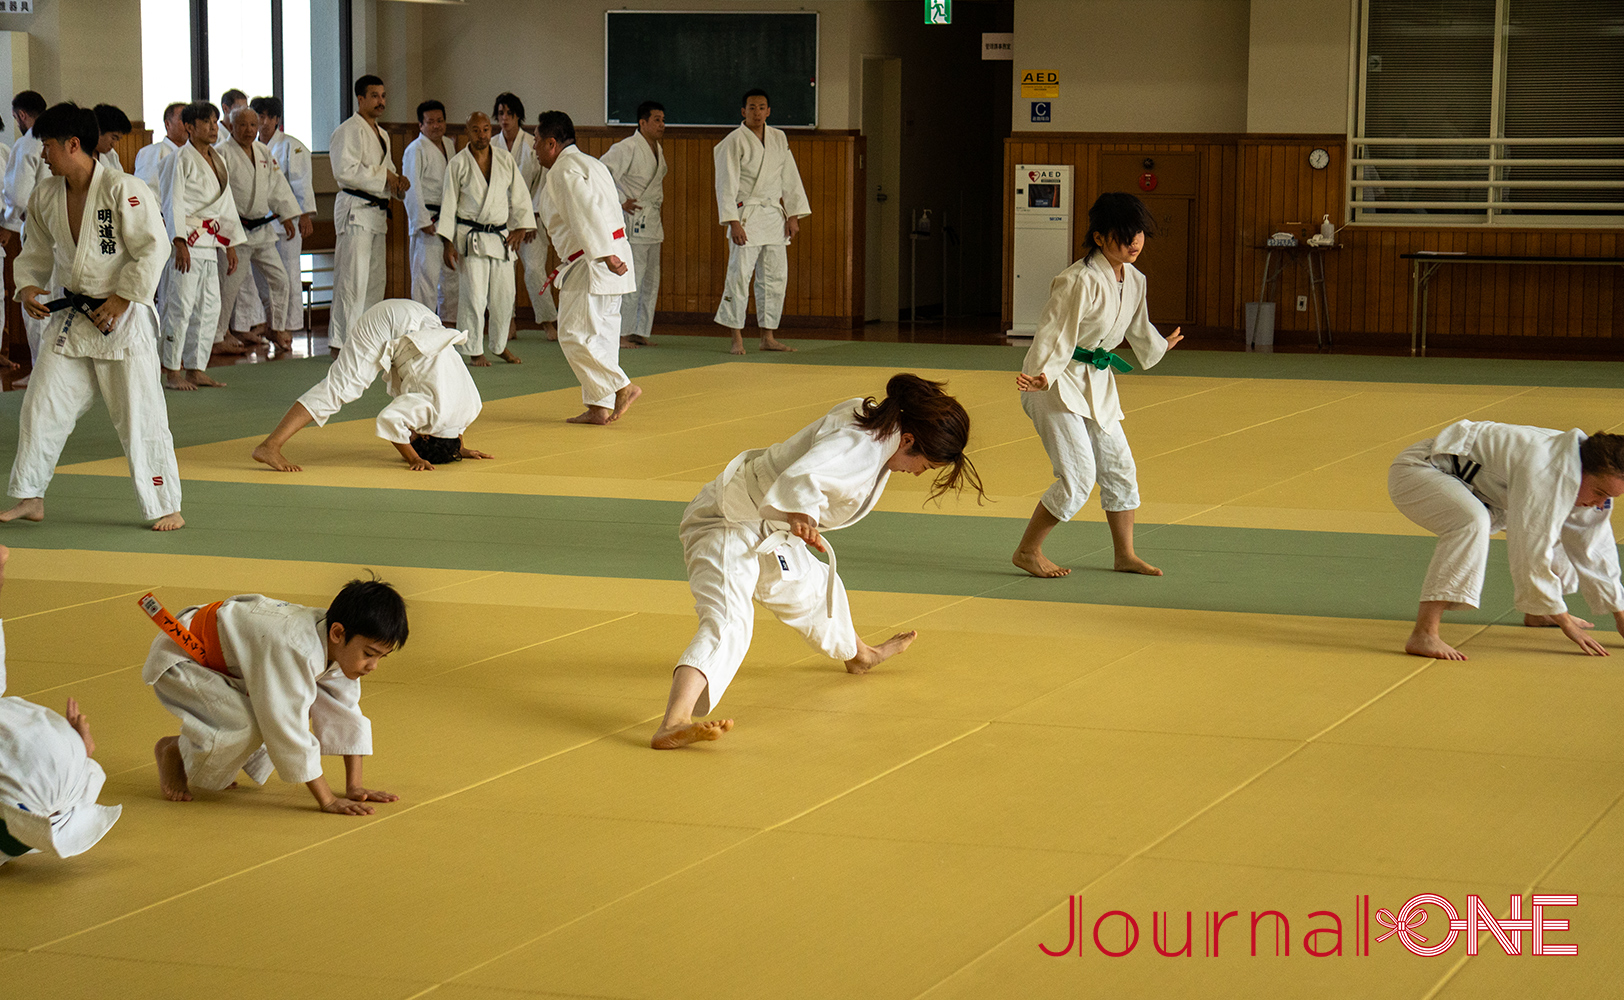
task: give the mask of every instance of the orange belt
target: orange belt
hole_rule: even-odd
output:
[[[182,625],[150,592],[137,601],[143,610],[163,632],[171,638],[195,661],[211,670],[230,676],[224,656],[217,625],[217,613],[224,601],[219,601],[203,606],[195,612],[189,627]]]

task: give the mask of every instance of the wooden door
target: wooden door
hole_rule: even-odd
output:
[[[1134,194],[1142,200],[1156,221],[1156,233],[1147,243],[1135,266],[1147,276],[1147,306],[1151,321],[1160,324],[1189,323],[1194,315],[1191,276],[1193,272],[1191,237],[1199,163],[1197,153],[1135,152],[1127,153],[1100,153],[1097,191],[1121,191]],[[1154,191],[1145,191],[1140,182],[1145,174],[1155,175]],[[1078,230],[1086,229],[1086,215],[1079,220]]]

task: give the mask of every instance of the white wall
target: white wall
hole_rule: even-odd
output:
[[[29,88],[39,91],[50,104],[70,99],[86,106],[104,102],[115,104],[136,120],[142,109],[140,3],[131,0],[36,0],[34,14],[0,14],[0,31],[19,31],[29,33]],[[9,94],[4,103],[9,111]]]
[[[1251,0],[1247,117],[1247,131],[1266,133],[1345,133],[1350,94],[1348,64],[1353,43],[1352,27],[1359,0]]]

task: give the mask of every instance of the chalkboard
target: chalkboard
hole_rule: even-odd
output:
[[[606,15],[606,123],[635,124],[637,105],[651,99],[665,105],[667,124],[733,126],[740,123],[741,97],[746,90],[757,88],[768,91],[772,113],[768,123],[778,127],[816,127],[817,119],[818,14],[814,13],[678,12],[608,11]]]

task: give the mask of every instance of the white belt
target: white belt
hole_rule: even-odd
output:
[[[829,573],[826,594],[826,617],[832,619],[834,615],[836,588],[838,582],[837,571],[837,560],[833,549],[824,535],[822,541],[828,560]],[[781,528],[771,532],[753,551],[757,556],[770,554],[778,547],[799,538],[786,528]]]

